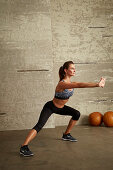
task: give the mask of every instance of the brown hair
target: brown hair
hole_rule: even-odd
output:
[[[59,69],[59,76],[60,80],[58,81],[60,81],[65,77],[65,73],[64,69],[68,69],[70,64],[74,64],[73,61],[68,61],[64,63],[63,66],[62,65]]]

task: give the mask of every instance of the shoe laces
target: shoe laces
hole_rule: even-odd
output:
[[[29,149],[27,145],[24,146],[24,147],[26,151],[29,151]]]
[[[71,136],[71,134],[69,133],[66,135]]]
[[[69,132],[68,136],[72,138],[73,138]]]

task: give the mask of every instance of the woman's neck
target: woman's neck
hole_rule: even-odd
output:
[[[66,82],[71,82],[71,77],[67,76],[65,76],[64,79]]]

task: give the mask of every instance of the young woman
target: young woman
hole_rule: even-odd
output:
[[[73,127],[76,123],[80,116],[80,112],[69,106],[65,105],[74,92],[74,88],[85,88],[100,87],[104,87],[105,83],[105,79],[103,78],[101,78],[99,82],[95,83],[91,83],[75,82],[71,82],[71,77],[75,75],[75,66],[73,62],[71,61],[67,61],[60,67],[59,72],[60,81],[58,83],[56,87],[54,99],[50,101],[46,102],[41,112],[38,122],[30,131],[23,144],[21,145],[20,150],[20,154],[24,155],[25,156],[31,156],[34,154],[29,150],[28,145],[28,143],[32,140],[42,128],[45,124],[50,116],[54,113],[61,115],[68,115],[72,116],[67,127],[65,132],[63,134],[62,139],[76,142],[78,140],[71,136],[70,132]]]

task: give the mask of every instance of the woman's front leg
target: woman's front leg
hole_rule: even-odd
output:
[[[66,134],[70,133],[70,132],[76,123],[78,121],[71,119],[73,118],[71,118],[68,125],[64,134]]]

